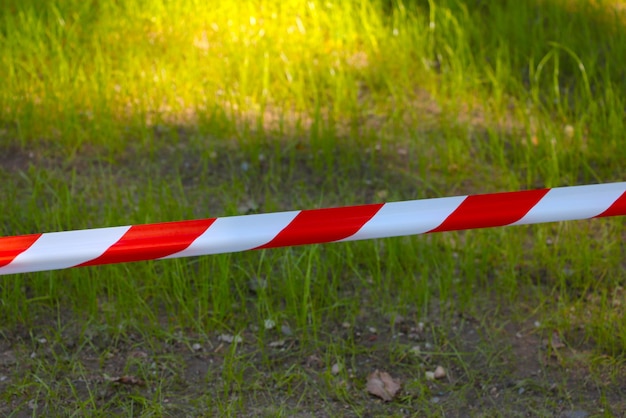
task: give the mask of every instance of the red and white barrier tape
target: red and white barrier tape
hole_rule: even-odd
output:
[[[194,256],[298,245],[379,238],[436,232],[626,215],[626,182],[453,197],[343,207],[227,217],[175,222],[16,236],[0,238],[0,275],[145,260]]]

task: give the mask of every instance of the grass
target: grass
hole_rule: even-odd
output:
[[[624,180],[626,152],[624,133],[626,33],[622,1],[342,1],[220,2],[210,7],[195,1],[1,1],[0,6],[0,124],[1,234],[8,235],[342,205]],[[594,416],[619,416],[625,412],[624,218],[471,231],[5,276],[0,282],[0,413],[10,416],[212,416],[551,416],[582,410]],[[403,380],[403,390],[392,402],[382,403],[365,392],[366,376],[377,368]],[[439,364],[447,370],[446,380],[430,381],[424,377]]]

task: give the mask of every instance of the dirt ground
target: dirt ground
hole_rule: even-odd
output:
[[[181,330],[162,337],[146,337],[131,331],[112,337],[105,324],[79,325],[69,312],[61,320],[41,317],[36,328],[3,332],[0,343],[0,415],[18,417],[52,415],[59,412],[61,405],[42,404],[40,391],[27,383],[39,379],[67,408],[78,402],[92,402],[94,407],[117,411],[116,406],[136,397],[153,398],[158,391],[166,416],[209,416],[225,412],[214,405],[214,397],[241,404],[250,416],[273,416],[280,412],[299,417],[364,416],[554,416],[574,418],[593,416],[619,416],[626,411],[626,387],[623,370],[617,371],[611,362],[592,364],[584,343],[564,342],[559,335],[540,332],[531,318],[517,323],[498,313],[482,311],[477,317],[449,310],[445,322],[432,322],[428,318],[400,317],[390,320],[379,315],[362,315],[358,325],[329,324],[320,342],[302,344],[297,332],[276,330],[275,341],[264,347],[255,344],[257,330],[249,329],[241,335],[243,341],[234,347],[225,334],[194,335]],[[402,389],[391,402],[384,402],[366,392],[366,379],[375,370],[386,371],[402,383]],[[329,341],[355,345],[354,357],[335,364],[324,351]],[[222,377],[226,366],[236,368],[243,378],[238,388],[224,386]],[[277,374],[291,375],[295,382],[279,384],[271,377]],[[445,377],[429,380],[426,373],[443,366]],[[235,349],[240,363],[227,356]]]

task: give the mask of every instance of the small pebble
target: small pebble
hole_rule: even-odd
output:
[[[276,324],[272,319],[266,319],[264,322],[264,326],[266,330],[270,330],[274,328]]]
[[[377,333],[377,329],[374,327],[369,327],[368,330],[370,333],[375,334]]]
[[[281,331],[283,335],[288,336],[289,336],[293,335],[293,331],[291,329],[288,325],[282,325],[281,327]]]
[[[218,340],[228,343],[233,343],[233,342],[237,343],[241,343],[243,341],[241,336],[237,335],[235,336],[227,334],[223,334],[218,337]]]
[[[433,374],[435,379],[442,379],[446,377],[446,373],[445,369],[441,366],[437,366]]]
[[[195,351],[200,351],[202,348],[201,344],[197,343],[195,343],[192,345],[192,349]]]
[[[284,346],[285,346],[286,343],[285,340],[277,340],[279,341],[274,341],[269,343],[269,347],[276,348],[280,348]]]
[[[262,278],[257,277],[251,278],[248,283],[248,287],[252,292],[257,293],[261,291],[262,290],[267,288],[267,280]],[[240,211],[241,213],[241,211],[246,212],[244,211],[248,210],[242,207]]]
[[[339,363],[335,363],[331,368],[331,372],[333,375],[337,375],[341,370],[341,365]]]
[[[587,418],[589,415],[589,413],[583,410],[576,410],[572,411],[565,412],[560,416],[563,418]]]
[[[427,380],[435,380],[434,372],[430,371],[426,371],[428,372],[425,372],[425,376]]]

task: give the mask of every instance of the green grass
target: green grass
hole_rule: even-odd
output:
[[[626,30],[622,1],[406,1],[264,2],[132,1],[0,1],[0,233],[7,235],[533,188],[625,180]],[[597,417],[624,414],[626,340],[624,218],[615,218],[335,244],[7,276],[0,280],[0,413],[5,415],[244,416],[548,416],[581,409]],[[403,391],[390,403],[380,403],[365,392],[366,376],[377,368],[403,380]],[[440,364],[447,368],[447,379],[431,382],[423,376]],[[121,375],[142,379],[144,385],[115,383]],[[239,336],[243,341],[228,343],[220,336]]]

